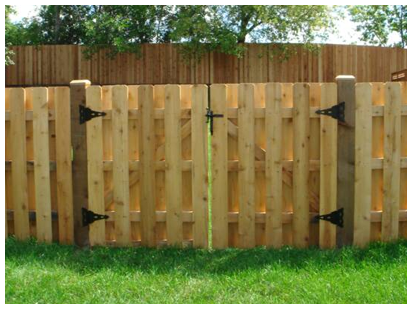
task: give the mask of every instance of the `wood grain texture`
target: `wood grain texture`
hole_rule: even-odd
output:
[[[101,214],[105,213],[104,194],[103,156],[103,129],[102,125],[103,121],[101,117],[97,117],[86,123],[87,129],[88,182],[89,204],[89,209],[95,213]],[[89,236],[91,245],[104,245],[106,241],[105,220],[97,220],[90,227]],[[86,106],[95,111],[102,111],[102,90],[100,86],[91,86],[86,91]]]
[[[227,217],[228,209],[228,179],[227,175],[228,139],[226,104],[227,94],[225,85],[211,85],[211,108],[215,114],[223,114],[223,118],[216,118],[214,122],[214,132],[212,138],[212,223],[212,243],[213,247],[219,249],[228,247],[228,221]]]
[[[88,208],[88,198],[87,153],[87,144],[86,125],[80,124],[79,109],[79,105],[86,105],[86,90],[90,85],[90,81],[84,80],[78,80],[70,82],[70,103],[71,109],[70,113],[71,117],[71,123],[70,127],[71,131],[71,141],[73,152],[72,170],[73,188],[73,209],[74,231],[74,236],[75,244],[80,247],[86,247],[90,245],[89,240],[89,230],[88,226],[84,227],[82,220],[82,208]]]
[[[180,86],[169,85],[165,87],[165,159],[166,167],[165,184],[166,188],[165,195],[166,200],[167,220],[166,224],[167,230],[168,245],[181,246],[183,241],[182,210],[182,150],[181,129],[180,110],[181,106],[180,97]]]
[[[48,88],[33,88],[31,93],[33,105],[33,133],[34,155],[35,196],[36,204],[36,222],[37,238],[39,241],[51,243],[52,239],[51,201],[49,153],[49,132],[48,109]]]
[[[125,246],[130,245],[131,241],[129,211],[130,213],[129,186],[128,150],[128,91],[127,86],[114,86],[112,92],[113,116],[112,120],[113,132],[113,190],[115,213],[115,226],[116,246]]]
[[[72,153],[71,144],[70,121],[70,89],[67,87],[57,87],[55,90],[56,134],[56,170],[57,192],[57,197],[59,221],[59,243],[72,244],[74,236],[73,225],[73,200],[72,177]]]
[[[372,127],[371,106],[372,108],[372,92],[370,83],[360,83],[356,85],[356,108],[355,141],[355,184],[354,207],[354,237],[353,244],[358,246],[363,247],[370,241],[370,220],[371,198],[371,159],[372,155],[371,151],[372,147],[371,143]]]
[[[254,84],[241,84],[238,89],[239,93],[238,110],[238,138],[239,160],[238,184],[239,188],[239,245],[243,248],[251,248],[255,246],[255,187],[255,159],[254,150],[255,146],[254,117],[253,113],[254,109]]]
[[[155,211],[155,170],[154,166],[155,154],[154,117],[153,92],[153,86],[140,86],[138,90],[140,118],[140,134],[139,139],[140,143],[139,148],[139,156],[141,164],[140,176],[141,190],[140,201],[142,216],[142,221],[141,225],[142,229],[142,244],[145,246],[156,246],[156,235],[155,231],[156,226]]]
[[[209,220],[208,197],[208,129],[204,122],[204,116],[208,101],[208,87],[204,85],[195,85],[192,89],[192,120],[191,118],[192,128],[191,140],[192,146],[192,199],[194,216],[193,237],[193,247],[208,248],[208,234]]]
[[[321,131],[320,140],[321,144],[320,165],[320,199],[319,214],[328,214],[337,209],[337,147],[338,143],[337,138],[337,121],[330,117],[321,117]],[[322,248],[334,248],[336,244],[336,226],[326,221],[321,220],[319,224],[319,246]],[[332,83],[330,84],[321,84],[321,109],[329,108],[337,104],[337,85]]]
[[[385,88],[384,131],[384,158],[383,181],[383,194],[382,241],[390,241],[398,238],[399,226],[400,173],[401,137],[401,89],[399,83],[386,83]]]
[[[300,45],[292,44],[288,46],[294,53],[289,59],[283,61],[278,57],[282,52],[277,44],[252,44],[243,44],[247,51],[242,58],[217,52],[206,53],[198,62],[193,60],[188,62],[178,50],[178,45],[170,44],[141,44],[141,57],[120,53],[113,58],[107,57],[107,50],[101,50],[90,59],[86,59],[83,54],[85,46],[63,45],[40,46],[35,48],[28,46],[11,47],[12,51],[16,54],[15,61],[16,65],[6,67],[6,86],[66,85],[75,79],[89,79],[94,84],[200,84],[223,83],[312,82],[334,82],[337,75],[355,75],[359,82],[390,82],[392,73],[406,68],[407,49],[344,45],[322,45],[319,51],[310,52]],[[381,59],[390,59],[390,62],[383,64]],[[388,56],[376,56],[385,52]]]
[[[282,119],[281,115],[282,101],[282,85],[272,83],[266,85],[266,112],[265,117],[266,139],[265,173],[266,189],[266,247],[280,248],[283,244],[282,225],[283,184],[282,175]]]
[[[293,133],[294,143],[293,152],[294,156],[293,160],[293,210],[294,214],[293,221],[293,244],[297,247],[307,247],[309,244],[309,148],[310,134],[309,111],[309,84],[295,84],[293,93],[294,97],[294,104]]]
[[[29,209],[28,200],[28,185],[26,159],[26,132],[25,109],[26,94],[24,89],[20,88],[10,89],[10,131],[12,160],[12,170],[11,174],[12,182],[12,191],[14,215],[14,233],[17,239],[25,240],[30,236],[29,225],[29,218],[28,213]]]

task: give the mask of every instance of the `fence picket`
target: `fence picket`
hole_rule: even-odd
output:
[[[36,211],[36,219],[37,239],[41,241],[48,242],[52,241],[51,201],[49,157],[49,149],[48,104],[48,92],[47,88],[33,88],[31,92],[33,105],[33,126],[34,164],[35,189]]]
[[[28,213],[29,209],[28,200],[28,184],[26,158],[26,131],[25,108],[26,94],[24,89],[20,88],[10,89],[10,131],[12,154],[12,191],[14,214],[14,233],[18,239],[25,239],[30,236],[29,225],[29,218]]]
[[[355,86],[356,98],[355,137],[355,192],[354,197],[355,205],[354,228],[354,244],[361,247],[365,246],[370,240],[370,225],[371,193],[372,172],[371,167],[372,147],[371,143],[372,131],[372,117],[371,113],[372,107],[372,86],[368,83],[360,83]]]
[[[165,154],[166,168],[165,179],[167,220],[166,224],[167,232],[167,240],[169,245],[182,245],[183,238],[182,213],[182,159],[181,122],[180,117],[181,113],[180,98],[180,86],[169,85],[165,87]]]
[[[266,247],[280,248],[283,244],[282,233],[282,207],[283,199],[282,160],[282,116],[281,112],[282,104],[282,88],[281,84],[270,84],[266,85],[266,108],[265,112],[266,140],[265,172],[266,178]]]
[[[70,130],[67,129],[70,127],[70,88],[66,87],[57,87],[55,90],[56,138],[56,170],[57,192],[58,213],[59,235],[59,243],[72,244],[74,236],[73,231],[73,201],[72,188],[71,137]]]
[[[208,97],[207,86],[203,85],[195,85],[192,89],[192,120],[191,118],[192,128],[191,140],[192,146],[192,200],[194,216],[193,239],[193,247],[208,248],[208,224],[209,222],[208,197],[208,132],[204,115],[206,110]]]
[[[294,91],[293,136],[294,140],[293,155],[293,215],[293,244],[297,247],[307,247],[309,244],[309,142],[310,138],[309,107],[309,85],[305,84],[294,84]]]
[[[320,166],[320,199],[319,214],[327,214],[337,209],[337,120],[330,117],[324,117],[321,117],[320,138],[321,147]],[[319,246],[322,248],[333,248],[336,244],[336,226],[328,222],[321,220],[319,224]],[[320,105],[321,109],[329,108],[337,104],[337,88],[336,84],[329,83],[321,85],[321,100]]]
[[[214,119],[212,142],[212,244],[214,248],[226,248],[228,245],[228,179],[227,172],[228,144],[227,116],[226,109],[227,89],[226,85],[211,85],[211,108],[215,114],[223,114],[223,117]]]
[[[383,183],[384,189],[383,193],[382,234],[382,241],[390,241],[398,238],[399,224],[399,210],[400,188],[400,155],[401,149],[400,145],[401,141],[401,89],[399,83],[386,83],[385,88],[384,128],[384,150]]]
[[[112,103],[113,105],[112,123],[113,129],[113,192],[115,207],[115,225],[116,245],[121,246],[129,245],[131,242],[130,223],[129,190],[129,175],[128,152],[128,91],[127,86],[114,86],[112,91],[113,95]]]
[[[156,226],[155,207],[155,168],[154,164],[155,156],[154,114],[153,95],[153,86],[140,86],[138,90],[138,100],[140,116],[140,134],[139,139],[140,143],[139,148],[139,155],[141,168],[140,171],[141,193],[140,197],[141,215],[142,220],[141,223],[142,243],[143,245],[152,247],[156,246],[156,235],[155,230]]]
[[[254,84],[241,84],[238,89],[239,93],[238,108],[238,136],[239,158],[239,170],[238,174],[239,188],[239,225],[240,247],[247,248],[255,247],[255,159],[254,150],[255,146],[254,107]]]
[[[97,117],[86,123],[87,127],[88,171],[88,199],[89,203],[88,206],[90,210],[98,214],[104,214],[105,210],[104,197],[104,186],[103,163],[103,144],[102,117]],[[105,221],[103,220],[99,220],[90,225],[89,235],[90,243],[92,245],[104,245],[106,240]],[[86,89],[86,106],[95,111],[102,111],[102,90],[100,86],[92,86]]]

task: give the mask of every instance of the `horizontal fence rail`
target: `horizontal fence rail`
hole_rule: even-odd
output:
[[[213,248],[293,245],[299,247],[317,245],[323,248],[334,247],[337,227],[326,221],[313,222],[316,215],[328,213],[336,209],[337,121],[315,113],[337,103],[337,88],[335,83],[286,84],[288,83],[253,84],[210,85],[210,91],[206,85],[91,86],[86,89],[86,105],[96,111],[105,111],[107,115],[87,121],[88,208],[96,213],[108,215],[109,219],[97,221],[90,225],[90,241],[92,245],[142,245],[149,246],[168,245],[208,247],[210,235]],[[23,240],[32,235],[44,242],[73,243],[73,228],[72,159],[76,160],[76,152],[71,150],[70,129],[70,87],[51,87],[47,88],[6,88],[6,232]],[[354,244],[362,246],[373,240],[386,241],[406,236],[407,217],[406,188],[407,155],[406,150],[406,83],[357,83],[356,88],[355,172],[356,170]],[[209,100],[212,111],[223,116],[214,120],[211,142],[211,179],[208,178],[208,130],[205,115]],[[212,184],[210,217],[208,206],[208,181]]]
[[[74,79],[88,79],[94,84],[106,85],[121,84],[195,84],[293,82],[334,82],[337,75],[355,75],[358,82],[386,82],[391,80],[392,73],[405,69],[407,61],[407,49],[348,45],[324,45],[316,52],[309,51],[298,45],[290,45],[292,52],[289,59],[281,62],[278,58],[284,55],[275,44],[246,44],[247,50],[242,58],[215,52],[205,54],[200,60],[185,60],[179,50],[179,46],[174,44],[141,44],[140,55],[123,53],[111,58],[107,56],[107,50],[101,50],[90,59],[83,57],[84,46],[70,45],[22,46],[10,47],[15,54],[14,59],[15,65],[6,67],[6,86],[68,85]]]

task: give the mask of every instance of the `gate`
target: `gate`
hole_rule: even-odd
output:
[[[406,235],[406,83],[362,83],[342,91],[336,83],[312,84],[247,84],[120,86],[89,86],[85,83],[79,88],[6,88],[6,234],[13,234],[21,240],[34,235],[41,241],[58,240],[63,243],[73,243],[75,234],[84,233],[91,245],[144,246],[168,245],[221,248],[230,247],[248,248],[263,245],[276,248],[282,245],[336,247],[337,232],[345,231],[352,235],[351,243],[362,246],[373,240],[389,240]],[[353,96],[352,105],[347,103],[344,114],[347,125],[324,114],[332,114],[339,118],[342,95],[345,91]],[[353,200],[341,198],[345,181],[352,184]],[[84,123],[79,122],[79,105]],[[353,157],[347,152],[344,148],[353,149]],[[344,230],[336,226],[343,222]],[[345,218],[340,210],[345,208]],[[338,168],[345,165],[353,168]]]

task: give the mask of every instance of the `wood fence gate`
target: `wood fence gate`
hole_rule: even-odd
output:
[[[339,104],[337,83],[309,84],[270,84],[165,85],[147,86],[84,86],[84,97],[67,87],[45,88],[6,88],[6,234],[13,234],[22,240],[32,235],[45,242],[56,240],[62,243],[73,243],[79,211],[84,207],[95,214],[108,216],[106,220],[95,220],[87,229],[90,245],[135,245],[156,246],[162,244],[213,248],[293,245],[299,247],[318,245],[323,248],[335,247],[337,226],[325,220],[315,220],[318,215],[328,214],[338,209],[338,127],[337,120],[316,112]],[[406,236],[406,83],[359,83],[352,89],[356,104],[352,109],[355,121],[354,140],[353,210],[351,230],[354,244],[362,246],[373,240],[388,240]],[[69,110],[72,104],[84,105],[92,111],[105,113],[100,117],[94,117],[81,125],[86,129],[85,144],[87,158],[83,158],[79,147],[70,148],[78,133],[70,134],[71,121],[80,121],[76,109]],[[84,164],[87,185],[80,195],[87,198],[87,205],[76,204],[76,180],[72,181],[72,165],[76,164]],[[209,127],[205,116],[208,107]]]

